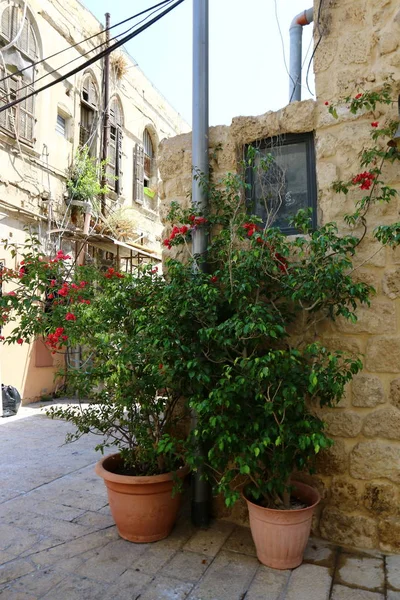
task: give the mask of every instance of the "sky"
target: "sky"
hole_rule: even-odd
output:
[[[281,108],[287,104],[289,92],[289,79],[285,65],[289,63],[289,27],[293,17],[313,4],[311,0],[276,0],[277,19],[275,12],[275,0],[209,0],[209,59],[210,63],[209,84],[209,125],[230,124],[233,117],[256,115]],[[192,100],[192,0],[186,0],[155,24],[129,42],[126,48],[145,74],[180,114],[191,124]],[[111,25],[155,4],[159,0],[80,0],[103,23],[106,11],[111,13]],[[305,76],[312,50],[312,24],[303,28],[303,59],[304,63],[302,99],[312,97],[305,84]],[[310,89],[314,94],[314,81],[311,64],[309,80]],[[283,36],[284,50],[279,32],[278,21]],[[122,30],[129,28],[127,23]]]

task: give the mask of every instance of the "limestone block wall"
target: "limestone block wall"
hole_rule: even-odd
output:
[[[359,309],[357,323],[353,325],[342,321],[322,325],[319,336],[330,347],[361,353],[364,365],[363,372],[355,377],[337,408],[324,411],[323,417],[336,444],[319,458],[317,472],[313,479],[324,497],[313,526],[318,535],[340,544],[400,553],[400,250],[384,249],[371,235],[375,226],[399,221],[399,201],[395,198],[390,205],[374,207],[370,212],[368,234],[359,248],[353,276],[374,286],[376,291],[371,307]],[[392,76],[395,100],[400,92],[400,9],[396,0],[376,0],[369,2],[358,0],[327,0],[321,8],[320,25],[323,35],[315,56],[316,99],[290,105],[279,111],[258,116],[234,118],[231,125],[211,128],[209,137],[210,159],[216,179],[235,169],[244,144],[278,134],[314,132],[318,197],[318,223],[336,221],[345,234],[344,214],[350,211],[356,196],[334,194],[331,183],[338,179],[349,179],[360,171],[359,152],[370,145],[371,121],[379,121],[380,126],[397,117],[397,103],[368,114],[351,115],[344,103],[338,106],[339,119],[335,120],[328,112],[325,102],[339,102],[340,98],[368,89],[379,89],[386,77]],[[185,134],[163,142],[160,149],[161,195],[162,200],[161,217],[165,216],[170,201],[176,200],[185,205],[191,200],[186,196],[191,187],[191,135]],[[400,191],[400,167],[395,163],[385,169],[385,180]],[[242,521],[246,512],[239,505],[228,517]],[[219,503],[219,515],[228,516]]]

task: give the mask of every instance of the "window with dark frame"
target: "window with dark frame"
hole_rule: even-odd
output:
[[[279,227],[283,233],[288,234],[296,233],[295,229],[289,225],[289,221],[301,209],[312,208],[312,225],[316,227],[317,217],[316,213],[317,199],[315,164],[314,139],[312,132],[302,134],[288,134],[282,137],[268,138],[254,144],[250,144],[246,149],[246,154],[249,146],[256,147],[254,162],[254,168],[248,168],[246,174],[246,182],[250,184],[247,194],[247,200],[249,211],[258,216],[270,226]]]
[[[3,56],[7,65],[5,69],[4,63],[0,65],[0,106],[29,94],[34,91],[34,83],[35,69],[26,69],[22,74],[3,79],[13,73],[7,66],[14,65],[14,61],[20,61],[28,67],[39,59],[39,54],[37,41],[30,18],[26,16],[21,34],[16,43],[10,50],[10,56]],[[0,113],[0,127],[13,136],[28,144],[34,144],[34,126],[35,122],[34,105],[34,96],[24,100],[15,106]],[[7,4],[1,13],[0,28],[0,48],[14,39],[19,29],[23,13],[21,6],[11,0],[5,3],[0,3],[0,9]]]

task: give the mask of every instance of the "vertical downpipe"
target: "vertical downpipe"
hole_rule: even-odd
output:
[[[207,207],[208,199],[208,190],[193,176],[199,171],[207,183],[209,175],[208,136],[209,118],[208,114],[209,76],[208,35],[208,0],[193,0],[193,101],[192,150],[192,204],[196,211],[202,211]],[[202,467],[194,473],[192,479],[192,522],[197,526],[205,526],[209,525],[210,505],[210,487],[203,477],[204,472]],[[199,270],[204,271],[206,267],[207,236],[204,227],[200,226],[193,232],[192,243],[193,254],[200,257],[194,269],[194,277]],[[192,413],[192,429],[197,427],[197,414]],[[201,458],[204,454],[204,450],[199,445],[198,452]]]
[[[297,15],[292,21],[290,28],[290,39],[289,86],[289,103],[301,100],[301,86],[302,64],[302,43],[303,27],[313,21],[313,8],[310,8]]]

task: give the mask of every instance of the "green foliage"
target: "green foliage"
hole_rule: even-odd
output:
[[[77,151],[73,162],[71,166],[68,180],[66,185],[71,199],[79,201],[91,201],[95,203],[96,199],[102,194],[108,191],[107,187],[102,187],[100,182],[105,172],[105,163],[100,163],[94,158],[89,155],[89,150],[85,148]]]
[[[316,455],[331,444],[317,408],[335,405],[342,397],[346,383],[363,367],[359,358],[328,348],[318,341],[320,322],[339,317],[355,323],[359,304],[368,305],[374,288],[352,279],[353,261],[366,229],[368,208],[375,202],[389,202],[397,192],[383,181],[382,165],[397,158],[392,149],[384,151],[381,143],[360,152],[362,170],[348,182],[335,182],[335,191],[352,196],[357,187],[367,191],[360,199],[357,191],[354,212],[345,218],[350,228],[363,225],[364,233],[342,235],[334,222],[312,229],[309,210],[300,211],[291,223],[300,234],[288,238],[275,227],[264,227],[259,218],[246,212],[244,198],[247,185],[240,174],[228,173],[223,181],[208,183],[198,171],[194,176],[209,194],[209,210],[203,213],[172,203],[169,215],[170,233],[163,245],[170,250],[182,245],[179,259],[167,258],[165,278],[146,268],[133,275],[116,273],[112,268],[104,274],[94,267],[74,267],[61,252],[51,262],[41,254],[35,239],[26,248],[22,273],[5,270],[3,280],[17,282],[15,295],[0,298],[1,313],[6,322],[16,320],[16,326],[5,342],[19,342],[43,335],[55,353],[81,345],[83,354],[80,369],[69,365],[66,375],[70,390],[77,390],[80,399],[91,399],[90,406],[51,411],[53,416],[66,418],[77,427],[71,439],[92,431],[101,435],[100,450],[116,444],[132,471],[149,474],[172,469],[186,461],[194,469],[201,467],[198,444],[205,446],[208,475],[216,491],[224,493],[228,507],[237,500],[241,483],[247,483],[246,494],[268,506],[286,506],[291,476],[296,469],[312,470]],[[177,407],[179,398],[185,398],[185,409],[195,411],[198,423],[188,440],[181,439]],[[375,107],[378,102],[388,103],[386,87],[379,96],[368,91],[350,103],[355,109]],[[377,227],[375,237],[391,247],[400,243],[399,224]],[[202,228],[209,239],[207,257],[191,255],[191,238]],[[373,142],[390,134],[395,124],[379,128],[372,124]],[[251,147],[242,168],[254,168],[258,151]],[[271,159],[267,155],[260,169],[268,170]]]

